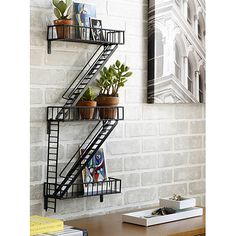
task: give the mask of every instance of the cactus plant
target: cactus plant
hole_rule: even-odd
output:
[[[71,13],[72,9],[72,0],[52,0],[52,2],[55,8],[54,9],[54,13],[58,20],[70,20],[69,17]]]
[[[85,92],[81,98],[80,101],[94,101],[96,99],[96,95],[94,90],[90,87],[85,91]]]

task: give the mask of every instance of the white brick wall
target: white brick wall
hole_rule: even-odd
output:
[[[159,197],[165,197],[177,193],[196,197],[199,205],[203,205],[205,201],[205,189],[204,175],[205,167],[204,136],[205,130],[205,110],[204,105],[194,104],[146,104],[147,56],[147,1],[141,0],[89,0],[85,2],[97,4],[97,17],[103,20],[103,27],[126,30],[126,44],[118,49],[110,60],[110,64],[118,58],[129,65],[134,74],[125,87],[121,92],[121,104],[125,104],[125,121],[122,121],[107,141],[105,145],[108,173],[112,176],[121,178],[123,182],[122,194],[104,196],[104,203],[99,203],[99,197],[58,201],[57,215],[65,219],[69,219],[87,215],[101,214],[126,208],[133,208],[157,204]],[[31,0],[31,148],[31,214],[50,215],[54,213],[45,213],[43,209],[43,182],[45,181],[47,145],[46,124],[46,106],[60,103],[62,93],[80,70],[95,47],[90,45],[58,42],[52,42],[52,55],[47,55],[46,44],[46,25],[53,17],[53,11],[48,0]],[[73,122],[61,124],[59,161],[63,163],[67,160],[92,127],[94,124]]]

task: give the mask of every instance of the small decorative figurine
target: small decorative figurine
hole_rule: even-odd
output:
[[[170,200],[180,201],[184,199],[180,196],[182,195],[173,194],[173,197],[170,198]]]
[[[172,214],[176,212],[177,211],[171,208],[165,207],[161,208],[159,208],[153,211],[152,214],[153,215],[165,215]]]

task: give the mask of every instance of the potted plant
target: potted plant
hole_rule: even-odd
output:
[[[100,73],[100,78],[96,81],[98,86],[100,90],[100,92],[97,98],[97,102],[98,106],[117,106],[119,103],[119,96],[118,92],[120,88],[124,86],[124,85],[127,81],[127,78],[131,76],[133,72],[129,71],[129,67],[117,60],[113,65],[109,66],[109,68],[105,67],[103,69]],[[115,108],[100,108],[100,117],[104,119],[113,119],[116,117],[116,113],[117,109]]]
[[[94,113],[95,109],[94,108],[97,104],[96,100],[95,102],[96,97],[95,93],[93,89],[89,87],[85,92],[81,98],[76,105],[79,106],[80,106],[79,111],[80,118],[83,119],[89,120],[94,118]],[[82,107],[92,107],[90,108],[80,108]]]
[[[69,19],[72,9],[72,0],[52,0],[52,2],[54,6],[54,13],[57,18],[57,20],[54,20],[54,25],[56,25],[57,37],[60,38],[70,38],[70,34],[71,30],[70,25],[73,25],[73,22],[70,17]]]

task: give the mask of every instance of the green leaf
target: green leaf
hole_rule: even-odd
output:
[[[67,7],[66,3],[64,1],[60,1],[58,4],[58,7],[57,7],[61,13],[63,16],[65,11],[66,11]]]
[[[54,13],[57,18],[60,19],[62,15],[61,15],[60,11],[56,8],[54,8]]]
[[[130,77],[132,74],[132,72],[128,72],[122,76],[126,77]]]
[[[123,63],[120,68],[121,72],[124,72],[125,70],[125,65]]]
[[[52,0],[53,5],[56,7],[58,7],[59,0]]]
[[[119,60],[117,60],[115,64],[119,69],[120,64],[121,64]]]

